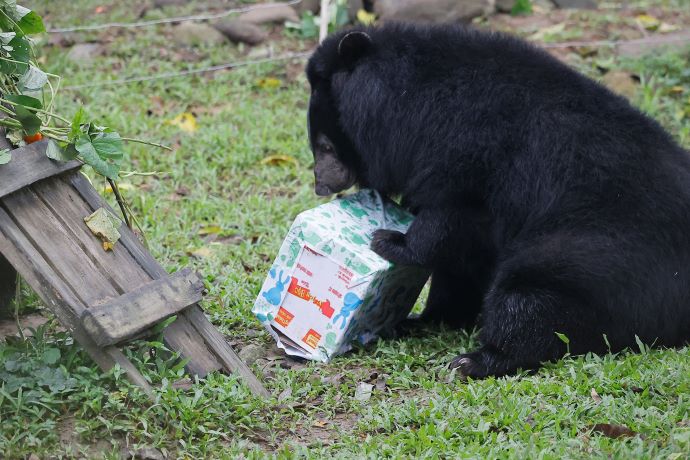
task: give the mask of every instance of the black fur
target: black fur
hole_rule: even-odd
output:
[[[391,25],[362,29],[371,39],[366,43],[358,36],[359,53],[350,45],[344,58],[337,53],[345,32],[328,37],[313,55],[306,70],[312,87],[310,130],[332,139],[339,159],[355,171],[359,184],[401,197],[417,216],[407,234],[380,230],[374,239],[373,250],[394,263],[427,265],[433,269],[431,290],[424,317],[470,327],[481,312],[480,350],[457,357],[451,364],[470,377],[510,374],[519,368],[536,369],[543,362],[560,358],[567,349],[556,333],[568,336],[570,353],[607,352],[636,346],[635,335],[648,344],[677,347],[690,339],[690,156],[657,124],[623,99],[526,42],[501,34],[480,32],[456,26]]]

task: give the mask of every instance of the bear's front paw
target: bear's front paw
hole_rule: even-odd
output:
[[[388,261],[395,263],[404,263],[402,256],[406,250],[405,243],[405,234],[397,231],[382,229],[378,229],[373,234],[372,241],[370,246],[373,251]]]

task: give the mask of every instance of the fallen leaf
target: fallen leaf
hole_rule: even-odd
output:
[[[358,21],[364,25],[373,25],[376,19],[376,15],[373,13],[367,12],[367,11],[363,9],[359,9],[356,16]]]
[[[297,166],[298,164],[297,160],[293,157],[289,155],[281,154],[273,154],[275,155],[270,155],[262,159],[260,163],[263,165],[275,165],[279,166],[282,165],[291,164]]]
[[[213,256],[213,251],[208,247],[201,247],[195,249],[189,250],[188,249],[187,254],[195,258],[200,259],[208,258],[212,256]]]
[[[175,193],[180,196],[187,196],[190,194],[190,190],[189,188],[184,186],[180,186],[180,187],[176,189]]]
[[[95,236],[99,237],[103,243],[103,249],[107,251],[112,249],[121,236],[118,230],[122,222],[108,211],[104,208],[100,208],[84,219],[87,226]]]
[[[188,112],[184,112],[171,119],[166,121],[165,123],[173,126],[177,126],[181,130],[188,133],[194,133],[198,128],[198,124],[196,118],[192,113]]]
[[[599,433],[609,438],[632,437],[636,436],[639,434],[626,426],[622,425],[611,424],[605,423],[597,424],[590,427],[591,431]]]
[[[96,14],[100,14],[104,13],[108,11],[108,7],[104,6],[98,6],[94,9],[94,13]]]
[[[282,85],[282,81],[276,78],[270,77],[265,77],[267,78],[262,78],[256,81],[256,86],[262,89],[274,89],[278,88]]]
[[[326,427],[328,424],[328,422],[323,420],[317,420],[313,422],[313,426],[321,428]]]
[[[375,385],[364,382],[360,382],[357,387],[355,392],[355,396],[354,396],[357,401],[365,402],[371,399],[372,391]]]
[[[674,86],[669,89],[669,93],[674,94],[682,94],[684,91],[684,87],[682,86]]]
[[[602,401],[602,399],[595,389],[596,388],[591,388],[591,392],[590,393],[592,398],[595,402],[596,404],[600,404]]]
[[[648,14],[641,14],[636,17],[636,20],[640,26],[649,31],[654,31],[658,29],[661,23],[657,18]]]
[[[200,236],[204,236],[214,234],[218,234],[222,232],[222,228],[220,226],[216,225],[209,225],[203,227],[198,231],[198,235]]]

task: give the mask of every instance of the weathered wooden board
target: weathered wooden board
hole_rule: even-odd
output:
[[[2,166],[2,179],[0,182],[0,197],[2,197],[45,178],[53,176],[58,173],[80,168],[81,163],[77,161],[65,162],[56,162],[50,159],[45,155],[46,145],[46,141],[43,141],[34,143],[13,151],[12,161]]]
[[[164,338],[169,347],[187,361],[187,371],[202,377],[215,369],[238,373],[255,393],[264,396],[269,394],[251,371],[237,356],[220,332],[210,323],[198,305],[203,287],[200,281],[187,270],[171,277],[152,257],[133,233],[124,225],[120,225],[121,238],[112,251],[104,251],[100,241],[85,226],[83,219],[99,208],[104,207],[117,215],[102,199],[84,176],[77,171],[78,163],[56,163],[46,158],[39,143],[15,151],[11,164],[13,169],[0,169],[0,252],[24,278],[99,365],[105,370],[119,363],[131,380],[150,393],[150,387],[138,371],[114,345],[141,333],[166,317],[178,313],[177,319],[163,331]],[[0,259],[0,275],[3,267]]]
[[[99,346],[112,345],[133,337],[164,319],[177,313],[181,310],[201,301],[204,285],[194,273],[187,268],[170,276],[149,282],[132,291],[128,292],[117,298],[86,310],[81,317],[83,326]]]

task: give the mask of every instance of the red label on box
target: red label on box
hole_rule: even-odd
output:
[[[294,317],[294,315],[284,308],[280,307],[277,315],[275,319],[275,322],[284,327],[287,327]]]
[[[305,336],[302,340],[304,342],[309,346],[315,349],[318,345],[319,342],[322,336],[313,329],[309,329],[309,330]]]

